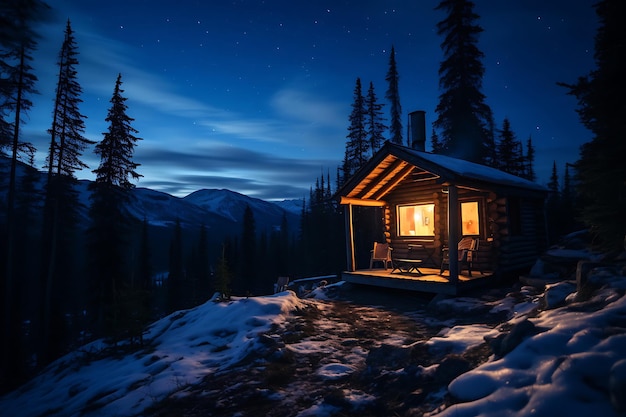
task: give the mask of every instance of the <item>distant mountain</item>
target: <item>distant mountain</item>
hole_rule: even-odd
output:
[[[277,204],[248,196],[225,189],[209,189],[197,191],[183,198],[146,188],[137,187],[131,191],[131,199],[127,207],[130,214],[140,221],[147,220],[150,229],[149,233],[153,246],[153,257],[159,268],[164,268],[168,257],[168,250],[174,227],[178,219],[183,230],[185,245],[193,245],[201,226],[205,226],[208,232],[209,244],[216,247],[228,237],[241,236],[241,225],[246,205],[250,206],[254,215],[257,234],[278,230],[286,214],[290,233],[297,233],[303,203],[298,200],[287,200]],[[80,200],[83,206],[79,211],[79,225],[84,228],[88,226],[89,188],[90,180],[79,180],[77,186]],[[0,208],[5,204],[8,183],[10,159],[0,155]],[[37,190],[43,193],[46,177],[46,172],[40,172],[40,178],[36,185]],[[24,175],[27,166],[20,162],[17,168],[18,178]],[[0,219],[4,218],[6,211],[0,209]]]
[[[246,206],[250,207],[254,215],[257,232],[269,231],[277,229],[281,224],[286,215],[290,230],[296,230],[293,228],[298,226],[298,221],[300,214],[286,209],[272,202],[250,197],[242,194],[225,189],[204,189],[192,193],[182,199],[185,201],[194,204],[204,209],[209,212],[222,216],[240,224],[242,222]]]
[[[287,211],[301,216],[304,204],[304,199],[288,199],[290,200],[274,201],[272,202]]]
[[[132,190],[132,198],[127,208],[132,215],[139,220],[146,219],[151,226],[167,228],[173,226],[178,219],[184,228],[194,228],[203,224],[208,227],[217,225],[234,227],[241,223],[246,205],[250,206],[254,214],[258,232],[269,230],[280,226],[284,214],[286,213],[290,228],[298,226],[298,222],[302,209],[302,200],[287,200],[277,203],[265,201],[225,189],[205,189],[194,192],[183,198],[176,197],[166,193],[146,188],[138,187]],[[83,207],[80,214],[81,222],[88,219],[87,210],[89,203],[89,180],[79,180],[77,186]],[[0,195],[5,196],[8,184],[9,158],[0,155]],[[45,173],[40,171],[40,179],[36,187],[42,193],[45,183]],[[27,166],[19,161],[17,169],[18,178],[24,175]]]
[[[129,212],[137,219],[146,219],[150,225],[160,227],[173,227],[178,219],[183,229],[193,227],[199,226],[203,224],[209,228],[219,224],[232,224],[233,222],[231,218],[222,214],[208,210],[182,198],[176,197],[169,194],[145,188],[134,188],[132,193],[133,198],[128,207]]]

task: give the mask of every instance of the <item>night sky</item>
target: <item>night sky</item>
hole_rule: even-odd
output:
[[[38,146],[37,165],[41,169],[50,140],[45,131],[49,129],[58,67],[56,63],[68,17],[71,21],[79,51],[78,80],[83,89],[81,112],[86,115],[86,137],[99,142],[107,128],[105,120],[117,73],[121,73],[129,115],[142,140],[136,146],[135,161],[141,164],[138,170],[144,177],[136,184],[182,197],[201,188],[225,188],[270,201],[306,197],[316,178],[329,171],[334,188],[337,167],[343,158],[356,77],[360,77],[365,91],[372,80],[380,103],[384,103],[390,46],[395,45],[404,128],[409,111],[426,110],[427,148],[440,92],[438,70],[443,57],[435,25],[446,16],[434,9],[440,1],[402,0],[392,1],[244,0],[218,1],[110,0],[106,1],[50,0],[56,21],[41,28],[42,35],[34,64],[40,95],[34,97],[23,138]],[[479,48],[485,53],[483,89],[499,129],[507,116],[515,133],[524,143],[530,135],[536,148],[536,168],[540,183],[547,183],[555,159],[561,176],[566,162],[576,162],[581,144],[591,140],[591,134],[579,123],[575,98],[556,82],[573,83],[594,68],[593,48],[597,22],[592,0],[476,0],[475,11],[484,30],[479,39]],[[90,149],[83,154],[90,170],[76,173],[79,178],[93,179],[92,169],[98,168],[98,157]],[[389,105],[383,108],[388,119]]]

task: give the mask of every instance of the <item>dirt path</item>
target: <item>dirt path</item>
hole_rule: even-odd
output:
[[[434,402],[441,402],[440,393],[451,379],[486,359],[490,353],[486,347],[472,350],[461,357],[451,356],[432,356],[424,342],[439,331],[439,327],[425,325],[423,306],[415,305],[417,311],[396,311],[383,307],[375,307],[337,300],[333,301],[311,301],[309,307],[290,317],[285,325],[262,336],[262,348],[256,350],[235,368],[213,375],[200,384],[182,391],[176,398],[168,400],[149,411],[155,416],[312,416],[321,414],[343,416],[418,415],[432,408]],[[434,363],[440,363],[432,373],[427,368]]]

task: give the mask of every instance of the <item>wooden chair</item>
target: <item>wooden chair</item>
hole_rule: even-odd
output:
[[[288,286],[289,282],[289,277],[287,276],[279,276],[277,280],[276,284],[274,284],[274,293],[282,292],[286,290]]]
[[[472,277],[472,269],[479,247],[479,238],[465,237],[458,242],[458,254],[459,272],[463,269],[467,269],[469,277]],[[445,247],[442,250],[442,261],[440,269],[440,275],[442,275],[444,270],[449,268],[449,248]]]
[[[391,253],[392,249],[388,243],[383,243],[375,242],[372,251],[371,249],[370,269],[373,269],[374,262],[383,262],[384,268],[386,270],[388,269],[388,265],[392,264],[392,260]]]

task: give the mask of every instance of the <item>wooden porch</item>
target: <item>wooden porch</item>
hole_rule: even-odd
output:
[[[458,283],[453,283],[449,282],[449,271],[444,271],[443,275],[439,275],[439,269],[424,267],[419,267],[422,275],[415,273],[401,273],[397,271],[393,272],[391,268],[386,270],[381,268],[346,271],[342,272],[342,280],[350,283],[383,287],[430,293],[450,295],[457,295],[470,290],[486,286],[494,282],[494,276],[492,271],[472,271],[472,277],[467,276],[467,270],[458,275]]]

